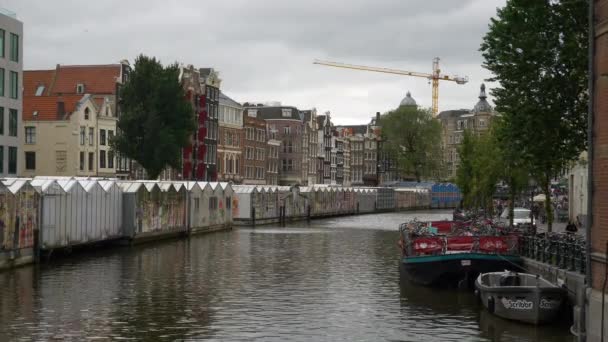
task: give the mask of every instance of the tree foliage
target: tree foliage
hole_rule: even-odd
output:
[[[413,106],[402,106],[382,116],[380,122],[383,138],[385,139],[384,148],[387,152],[397,157],[399,173],[403,176],[414,176],[419,183],[422,178],[438,178],[442,170],[441,129],[441,125],[439,121],[433,118],[432,113],[429,109],[424,109]]]
[[[491,80],[499,83],[492,93],[495,98],[496,110],[502,114],[505,125],[501,134],[502,140],[509,143],[510,156],[510,161],[521,161],[525,163],[547,197],[546,206],[551,230],[550,181],[586,148],[586,115],[588,96],[587,46],[588,42],[587,2],[583,0],[560,1],[556,0],[531,1],[525,0],[509,0],[504,8],[498,10],[496,18],[491,19],[489,30],[483,39],[481,50],[485,60],[484,67],[493,73]],[[511,167],[519,167],[514,162]]]
[[[185,97],[185,93],[179,81],[179,71],[177,63],[163,67],[157,59],[141,55],[135,60],[134,68],[120,92],[122,113],[117,125],[119,130],[111,143],[114,149],[125,156],[136,161],[144,168],[151,179],[156,179],[167,166],[177,169],[181,169],[181,149],[187,145],[196,127],[192,107]]]
[[[459,147],[458,151],[460,162],[457,172],[456,182],[463,194],[464,206],[468,208],[483,208],[486,213],[492,213],[493,209],[493,196],[496,190],[497,183],[501,180],[503,167],[499,146],[495,140],[494,135],[486,133],[481,135],[477,135],[467,130],[464,134],[462,143]]]

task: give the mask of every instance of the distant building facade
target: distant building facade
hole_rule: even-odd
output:
[[[23,104],[22,82],[23,78],[23,23],[17,19],[15,14],[7,11],[0,14],[0,120],[0,175],[14,177],[20,174],[25,162],[24,156],[20,148],[24,133],[22,124]]]
[[[267,128],[267,124],[260,114],[258,107],[249,107],[248,104],[244,104],[243,119],[243,129],[244,133],[243,146],[243,166],[241,170],[243,173],[243,184],[255,184],[259,185],[266,184],[266,173],[267,161],[266,157],[267,153],[268,145],[266,134]]]
[[[89,94],[81,95],[60,95],[26,97],[24,104],[24,122],[25,132],[23,148],[25,163],[22,175],[26,177],[43,176],[80,176],[113,177],[115,173],[115,163],[108,142],[115,133],[116,121],[115,117],[103,115],[104,107],[97,104],[93,96]]]
[[[87,146],[95,146],[94,151],[86,151],[84,171],[79,167],[71,172],[74,174],[90,174],[88,166],[91,158],[96,165],[93,169],[96,176],[125,178],[133,178],[134,163],[129,159],[123,156],[115,155],[110,146],[110,142],[117,133],[117,123],[121,113],[121,109],[118,105],[121,87],[126,82],[131,71],[128,61],[123,61],[119,64],[97,65],[57,65],[54,69],[25,71],[23,84],[24,106],[30,111],[36,106],[43,104],[55,103],[59,106],[64,102],[64,109],[54,108],[55,112],[61,112],[71,119],[72,115],[69,111],[71,103],[75,103],[75,99],[80,100],[86,95],[96,106],[87,106],[91,116],[95,116],[95,122],[85,121],[75,130],[81,137],[83,126]],[[50,156],[44,156],[28,147],[28,160],[23,159],[23,175],[46,175],[39,170],[53,170],[55,162],[51,160],[51,165],[44,165]],[[28,126],[23,128],[30,133],[34,131],[44,140],[41,128],[46,127],[44,122],[37,130],[31,126],[32,122],[49,121],[31,113],[24,113],[24,117],[28,117]],[[74,155],[68,155],[68,160],[74,158],[81,158]],[[31,170],[32,163],[36,165],[37,170]],[[49,109],[45,108],[42,112],[49,113]],[[25,136],[24,143],[31,139]]]
[[[303,181],[304,185],[311,185],[317,183],[317,163],[319,159],[317,158],[318,138],[317,129],[316,108],[311,110],[302,111],[302,115],[304,124],[303,145],[303,154],[302,152],[303,160]]]
[[[440,121],[442,125],[442,145],[444,153],[443,159],[448,177],[454,179],[460,162],[458,154],[458,148],[463,140],[464,132],[467,130],[475,134],[481,134],[489,129],[491,121],[495,114],[492,108],[488,102],[484,83],[480,87],[479,100],[472,110],[450,110],[439,113],[437,117]]]
[[[303,142],[304,126],[300,111],[297,108],[289,106],[260,106],[254,107],[258,113],[267,123],[271,131],[276,131],[276,139],[280,141],[282,147],[279,153],[280,164],[279,167],[279,185],[302,185],[304,182],[302,170],[303,150],[302,146]]]
[[[220,91],[219,106],[219,128],[218,151],[218,161],[217,165],[219,181],[231,181],[236,184],[241,184],[243,179],[241,168],[243,161],[242,150],[243,152],[243,107],[237,102],[233,100]]]
[[[332,126],[329,112],[325,113],[327,114],[317,116],[318,132],[318,148],[322,155],[322,176],[320,184],[331,184],[332,178]]]
[[[200,68],[197,73],[192,74],[199,78],[200,88],[200,94],[197,103],[198,109],[195,114],[197,125],[197,131],[193,136],[190,146],[187,146],[183,151],[183,159],[182,178],[189,180],[212,181],[217,181],[217,143],[219,132],[219,97],[221,82],[218,72],[211,68]]]

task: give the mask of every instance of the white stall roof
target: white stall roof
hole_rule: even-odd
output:
[[[219,183],[222,189],[225,190],[226,190],[226,188],[230,187],[230,183],[226,182],[221,182]]]
[[[99,180],[98,182],[99,184],[105,192],[109,192],[112,188],[113,187],[117,185],[117,183],[113,180]]]
[[[47,193],[55,193],[60,192],[65,193],[65,190],[60,186],[56,180],[50,179],[33,179],[30,183],[38,192]]]
[[[131,181],[120,181],[118,184],[122,189],[125,192],[130,193],[134,193],[138,191],[142,186],[146,188],[147,191],[151,192],[154,188],[158,188],[158,184],[154,182]]]
[[[29,181],[26,179],[16,179],[12,181],[11,180],[11,184],[8,184],[4,183],[7,187],[11,193],[15,194],[19,191],[25,186],[29,186]]]
[[[101,185],[95,180],[78,180],[78,183],[83,187],[86,192],[89,192],[97,186],[101,187]]]
[[[237,185],[233,187],[233,191],[236,193],[250,193],[257,192],[257,190],[256,186],[252,185]]]
[[[208,183],[214,191],[216,190],[219,185],[219,182],[210,182]]]
[[[77,180],[73,178],[69,178],[65,177],[67,178],[57,180],[57,183],[61,186],[64,191],[69,192],[73,190],[75,186],[81,186]]]

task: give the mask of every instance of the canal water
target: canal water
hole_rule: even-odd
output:
[[[445,211],[378,214],[295,223],[286,227],[272,226],[246,228],[129,248],[120,248],[50,260],[40,265],[0,273],[0,341],[61,340],[125,340],[303,341],[572,341],[567,325],[557,324],[538,328],[502,320],[486,313],[476,302],[473,294],[454,290],[438,290],[412,285],[400,277],[396,230],[399,223],[417,217],[424,220],[448,218],[450,213]]]

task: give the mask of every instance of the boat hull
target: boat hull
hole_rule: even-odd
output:
[[[564,289],[557,287],[523,286],[510,286],[494,287],[484,286],[480,281],[481,275],[475,282],[475,286],[478,292],[479,298],[486,309],[491,313],[502,318],[533,324],[550,323],[556,318],[565,299],[566,294]]]
[[[456,285],[463,280],[470,279],[472,283],[475,278],[481,273],[501,271],[506,269],[511,270],[519,270],[522,263],[521,257],[514,255],[504,255],[477,253],[456,253],[451,254],[405,257],[402,258],[402,264],[407,276],[411,281],[419,284],[428,286],[441,285]]]

